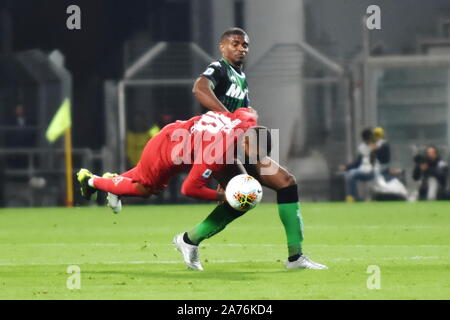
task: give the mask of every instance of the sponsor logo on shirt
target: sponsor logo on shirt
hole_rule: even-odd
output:
[[[241,87],[233,83],[230,87],[226,94],[226,96],[227,96],[241,100],[243,100],[247,94],[248,93],[248,89],[242,90]]]

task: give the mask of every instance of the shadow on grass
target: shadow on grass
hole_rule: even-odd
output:
[[[242,266],[234,270],[230,269],[226,270],[220,269],[216,267],[212,270],[207,270],[202,272],[185,269],[181,265],[179,269],[163,270],[159,269],[154,271],[150,268],[147,270],[111,270],[111,269],[99,271],[84,271],[84,275],[93,275],[124,276],[136,278],[172,279],[175,280],[184,280],[188,279],[193,280],[206,280],[236,281],[259,280],[265,276],[290,273],[295,272],[302,272],[305,270],[285,270],[284,268],[276,266],[276,269],[269,269],[265,270],[260,268],[260,267],[256,270],[249,268],[249,270],[242,270]]]

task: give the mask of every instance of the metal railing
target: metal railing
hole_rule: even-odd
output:
[[[64,150],[62,149],[51,150],[50,154],[48,149],[36,148],[14,148],[8,149],[4,148],[0,148],[0,155],[6,159],[11,156],[21,156],[27,159],[27,168],[8,168],[8,165],[4,169],[5,174],[9,176],[28,176],[32,177],[44,173],[64,173],[64,163],[56,163],[59,161],[58,157],[62,159],[64,156]],[[92,163],[95,158],[99,158],[99,156],[94,154],[92,150],[88,148],[72,149],[73,157],[81,157],[81,162],[73,162],[76,163],[81,163],[80,167],[92,167]],[[44,167],[39,162],[38,158],[44,158],[49,161]],[[62,169],[57,169],[59,167]]]
[[[63,149],[31,148],[0,148],[0,159],[1,161],[0,174],[3,178],[3,201],[5,206],[25,206],[48,205],[60,205],[63,198],[65,185],[65,170],[64,161],[65,153]],[[74,167],[74,172],[77,172],[80,167],[94,168],[96,160],[101,164],[105,154],[86,148],[78,148],[72,150]],[[41,200],[45,197],[47,199],[43,205]],[[45,192],[42,191],[45,186]]]

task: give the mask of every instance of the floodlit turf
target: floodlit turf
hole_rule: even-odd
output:
[[[302,205],[306,233],[305,251],[313,260],[329,265],[329,270],[285,270],[283,266],[286,255],[284,235],[275,205],[263,204],[235,222],[221,233],[201,246],[201,256],[205,272],[187,271],[179,254],[171,245],[172,235],[188,229],[207,215],[213,205],[157,206],[127,206],[120,215],[113,215],[108,208],[97,207],[36,209],[0,209],[0,299],[450,299],[450,202],[434,203],[307,203]],[[67,267],[77,264],[81,271],[81,290],[69,290],[66,285]],[[367,289],[368,270],[369,265],[379,266],[381,274],[381,290]]]

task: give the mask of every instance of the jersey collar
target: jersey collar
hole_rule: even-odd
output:
[[[240,70],[236,70],[234,66],[229,63],[225,58],[220,59],[233,70],[238,77],[239,75],[239,77],[244,79],[245,77],[245,73]]]

